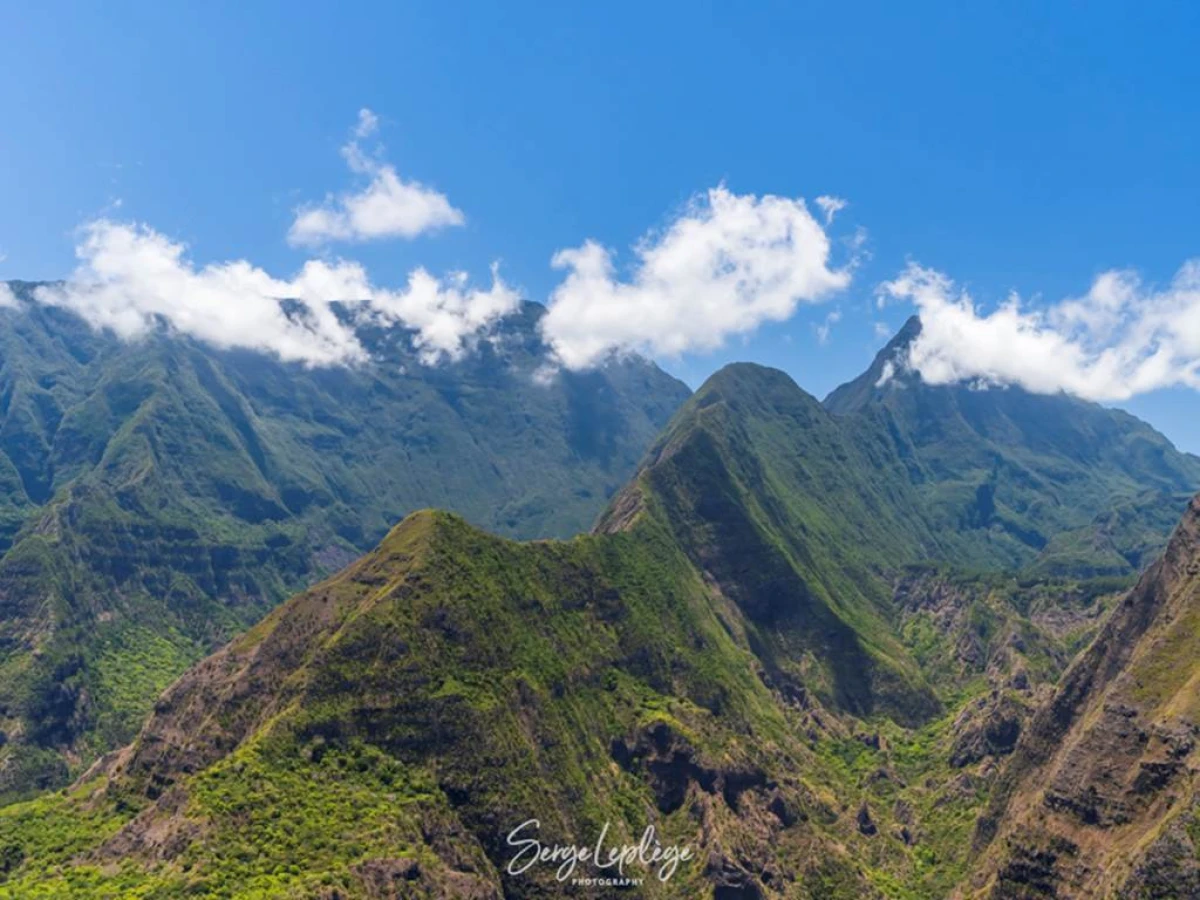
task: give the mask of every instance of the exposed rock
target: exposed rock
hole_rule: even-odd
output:
[[[1143,853],[1117,894],[1118,900],[1152,900],[1156,898],[1172,898],[1176,900],[1197,900],[1200,896],[1200,863],[1195,843],[1179,822],[1175,822]]]
[[[999,873],[997,880],[990,894],[991,900],[1022,900],[1058,896],[1056,887],[1059,881],[1058,866],[1061,859],[1073,857],[1078,851],[1077,846],[1065,841],[1055,841],[1050,847],[1041,848],[1015,843],[1011,845],[1008,861]]]
[[[1069,670],[1052,698],[1029,721],[1012,758],[997,779],[987,811],[978,819],[975,848],[981,852],[1001,834],[975,882],[986,881],[991,868],[995,898],[1050,896],[1073,900],[1094,897],[1147,898],[1200,898],[1194,841],[1188,831],[1196,817],[1198,712],[1195,665],[1200,657],[1200,500],[1194,499],[1163,556],[1117,606],[1097,638]]]
[[[680,808],[685,801],[689,787],[694,784],[705,793],[721,795],[731,810],[737,813],[740,794],[748,790],[770,787],[763,771],[716,767],[705,764],[688,741],[665,722],[655,722],[645,728],[631,745],[619,737],[611,742],[610,752],[614,760],[629,772],[644,772],[653,790],[659,811],[668,814]]]
[[[1028,714],[1026,708],[1008,695],[995,691],[989,696],[980,698],[969,705],[959,716],[953,727],[957,736],[950,757],[950,765],[961,768],[979,761],[989,756],[995,757],[1010,754],[1014,750],[1024,721]]]
[[[857,814],[856,820],[858,831],[862,834],[869,837],[878,834],[878,828],[871,816],[868,804],[864,801]]]
[[[757,879],[744,868],[723,855],[713,854],[709,859],[705,872],[706,876],[713,886],[713,900],[761,900],[765,896],[763,888]]]
[[[880,751],[882,746],[882,738],[878,732],[859,732],[855,734],[855,738],[865,746],[876,751]]]
[[[360,883],[367,900],[397,900],[417,896],[438,900],[500,900],[502,893],[495,885],[478,876],[460,872],[428,872],[416,859],[370,859],[358,864],[351,870]]]

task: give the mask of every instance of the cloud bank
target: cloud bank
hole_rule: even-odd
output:
[[[298,208],[287,238],[293,246],[316,246],[334,242],[358,242],[389,238],[409,238],[444,227],[464,224],[464,214],[450,204],[446,196],[418,182],[401,180],[395,169],[362,149],[361,142],[374,135],[378,128],[378,119],[370,109],[362,109],[351,139],[342,149],[342,154],[352,172],[369,180],[359,191],[327,196],[323,203]]]
[[[72,309],[93,325],[128,339],[142,336],[160,323],[221,348],[241,348],[269,352],[281,359],[319,366],[359,362],[368,356],[354,333],[354,324],[369,321],[414,329],[414,342],[426,362],[459,357],[474,338],[520,305],[520,296],[494,273],[489,289],[471,287],[462,273],[439,280],[421,268],[411,273],[404,288],[394,290],[372,285],[363,267],[355,262],[309,260],[292,278],[278,279],[243,259],[197,267],[185,256],[185,247],[145,226],[98,220],[83,227],[76,252],[80,264],[65,284],[41,287],[34,293],[36,301]],[[306,309],[289,313],[280,302],[286,299],[301,301]],[[333,303],[340,302],[350,318],[337,316]]]
[[[1016,385],[1038,393],[1066,392],[1093,401],[1119,401],[1156,389],[1179,386],[1200,390],[1200,259],[1187,262],[1168,285],[1158,288],[1144,284],[1135,272],[1124,270],[1107,271],[1096,278],[1084,296],[1033,309],[1014,294],[991,313],[980,312],[970,295],[941,273],[912,263],[895,279],[880,286],[881,301],[902,300],[916,304],[923,327],[911,346],[905,363],[933,385],[967,381],[988,385]]]
[[[802,200],[771,196],[735,195],[721,185],[694,199],[663,232],[647,236],[635,248],[636,263],[626,279],[618,277],[610,251],[590,239],[580,247],[558,251],[551,263],[568,274],[550,296],[547,315],[542,320],[543,334],[561,365],[574,370],[594,366],[614,353],[640,352],[653,356],[676,356],[684,352],[716,349],[730,336],[749,333],[764,322],[788,320],[801,302],[817,302],[850,283],[849,270],[830,267],[830,239]]]

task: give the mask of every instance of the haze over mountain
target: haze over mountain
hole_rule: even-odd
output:
[[[0,843],[10,895],[90,896],[104,891],[251,896],[554,896],[564,888],[550,867],[509,872],[511,829],[535,817],[545,843],[591,842],[607,821],[615,839],[633,840],[652,823],[665,843],[690,845],[697,859],[665,882],[650,876],[637,890],[652,896],[943,897],[972,874],[971,834],[1005,762],[1075,652],[1098,632],[1109,608],[1120,610],[1120,581],[1002,571],[1005,529],[951,527],[887,419],[867,406],[834,414],[776,370],[738,364],[718,372],[682,406],[592,533],[563,542],[512,543],[438,511],[410,515],[372,552],[334,577],[289,601],[169,688],[131,746],[100,763],[70,792],[0,809]],[[964,565],[991,565],[989,575],[954,571]],[[1082,404],[1077,423],[1097,410]]]
[[[426,366],[402,329],[359,329],[374,361],[353,367],[307,368],[257,353],[222,351],[165,330],[130,343],[91,328],[73,313],[29,301],[31,284],[13,282],[18,307],[0,309],[0,765],[0,797],[63,783],[72,768],[129,739],[155,696],[193,661],[257,620],[283,598],[370,549],[404,514],[426,505],[451,509],[498,533],[521,537],[564,537],[587,529],[689,390],[653,365],[634,356],[586,373],[562,372],[549,380],[534,378],[546,355],[535,325],[545,310],[530,303],[459,361]]]

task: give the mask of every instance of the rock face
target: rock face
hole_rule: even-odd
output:
[[[1093,644],[1068,671],[1054,697],[1030,722],[977,830],[977,845],[989,854],[970,890],[997,899],[1041,895],[1063,897],[1195,897],[1196,862],[1191,840],[1200,825],[1195,801],[1200,739],[1200,517],[1200,501],[1194,499],[1161,560],[1152,566],[1113,614]],[[1155,885],[1170,877],[1175,893],[1158,893]]]
[[[995,691],[970,703],[959,715],[954,725],[955,739],[949,761],[951,767],[960,768],[979,762],[986,757],[1001,757],[1013,753],[1024,722],[1028,715],[1028,708],[1010,695]]]

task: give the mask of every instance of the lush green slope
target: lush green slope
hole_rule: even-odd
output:
[[[130,345],[94,331],[73,314],[28,303],[0,312],[0,798],[60,784],[97,754],[129,740],[156,694],[201,655],[253,622],[288,594],[358,556],[411,509],[432,505],[448,508],[499,532],[522,537],[563,536],[587,529],[688,390],[647,362],[628,360],[588,374],[564,374],[546,385],[533,379],[546,357],[535,327],[542,308],[531,305],[460,362],[424,367],[401,332],[363,333],[375,361],[354,369],[309,370],[256,354],[221,352],[163,333]],[[30,285],[12,285],[23,299]]]
[[[993,757],[1007,751],[986,746],[970,760],[956,760],[964,737],[952,714],[910,731],[885,718],[864,722],[821,702],[819,686],[782,681],[771,636],[798,625],[765,627],[755,606],[745,609],[697,570],[651,501],[620,531],[561,542],[514,543],[484,534],[449,514],[422,511],[407,518],[377,549],[338,575],[286,603],[169,688],[133,745],[102,762],[73,789],[0,810],[0,897],[433,897],[674,896],[842,898],[943,896],[968,863],[969,833]],[[561,884],[549,864],[509,873],[511,830],[535,817],[544,843],[593,845],[608,823],[607,846],[634,841],[652,824],[664,844],[690,847],[691,855],[665,883],[651,867],[632,864],[625,874],[643,882],[623,888]],[[611,875],[580,863],[579,876]]]
[[[454,516],[426,511],[409,517],[372,554],[278,609],[168,689],[133,745],[106,760],[72,790],[0,809],[0,897],[531,897],[564,895],[848,898],[945,896],[969,863],[969,833],[999,757],[1011,749],[988,736],[1034,700],[1027,692],[1043,675],[1031,664],[1032,680],[992,716],[950,714],[912,731],[883,718],[865,723],[820,701],[820,690],[782,681],[757,608],[744,609],[696,569],[650,501],[623,530],[561,542],[516,544],[481,533]],[[691,847],[691,858],[664,884],[642,865],[626,872],[645,881],[629,890],[563,885],[548,865],[508,874],[510,831],[532,817],[546,843],[593,843],[608,822],[608,845],[635,840],[651,824],[665,843]],[[963,663],[985,686],[996,656]],[[602,874],[581,863],[578,875]]]
[[[797,896],[862,896],[871,893],[856,864],[830,838],[839,831],[852,840],[854,818],[833,812],[821,760],[805,744],[790,712],[764,684],[755,654],[725,626],[738,623],[736,607],[720,608],[669,535],[647,520],[631,533],[518,545],[485,535],[444,513],[418,513],[406,520],[372,553],[334,579],[285,604],[254,629],[194,669],[165,694],[136,742],[72,793],[0,810],[0,850],[11,862],[0,896],[96,896],[124,891],[150,896],[370,896],[375,879],[407,885],[414,896],[557,896],[561,888],[548,864],[517,875],[506,873],[509,831],[535,817],[544,842],[592,843],[607,821],[613,840],[634,840],[652,823],[665,843],[690,844],[694,856],[665,884],[637,865],[626,874],[646,879],[638,894],[691,897],[713,880],[750,889],[764,876],[791,884]],[[769,842],[793,852],[778,859]]]
[[[816,690],[824,702],[863,716],[874,714],[878,703],[890,714],[910,723],[929,717],[937,707],[930,691],[895,636],[886,571],[900,561],[938,555],[936,543],[921,521],[916,499],[884,442],[865,430],[838,421],[780,371],[740,363],[715,374],[685,405],[650,452],[637,478],[617,497],[598,527],[611,532],[646,514],[670,529],[698,568],[750,617],[753,641],[770,662],[774,679]]]
[[[824,406],[841,416],[869,421],[887,435],[928,511],[929,524],[953,561],[989,567],[1029,567],[1048,574],[1128,574],[1140,570],[1157,555],[1192,493],[1200,488],[1200,458],[1177,451],[1163,435],[1128,414],[1062,395],[1036,395],[1015,387],[982,389],[969,385],[929,386],[901,364],[908,346],[920,331],[915,317],[878,356],[866,373],[831,393]]]

